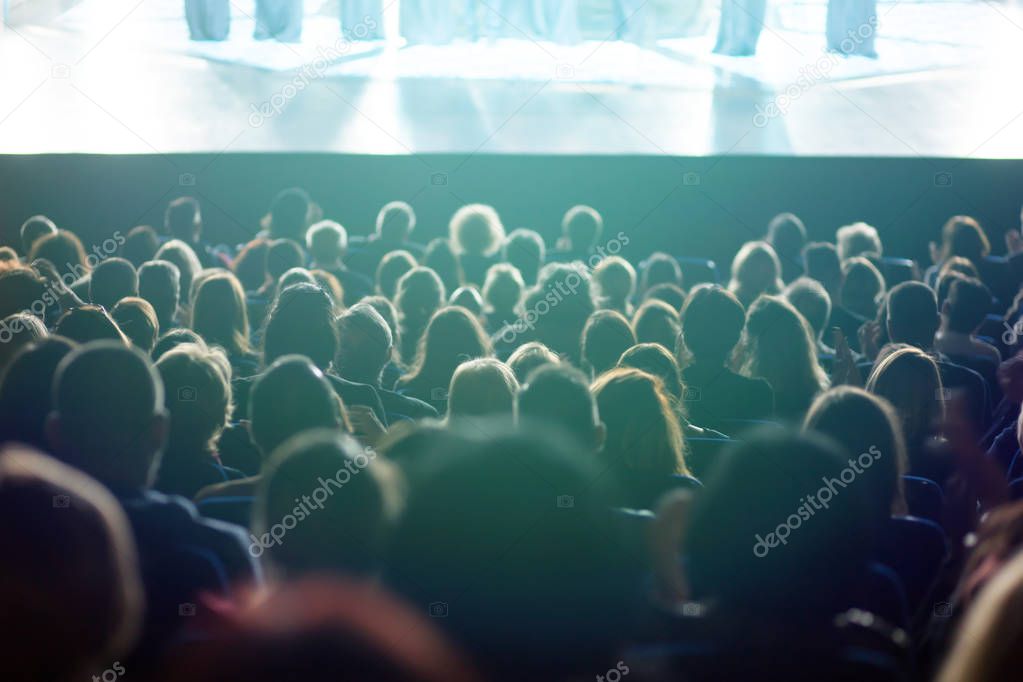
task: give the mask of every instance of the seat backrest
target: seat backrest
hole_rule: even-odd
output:
[[[921,278],[919,268],[917,264],[914,260],[908,258],[894,257],[882,257],[879,263],[881,272],[889,289],[898,284],[907,281],[919,280]]]
[[[203,499],[196,504],[198,511],[202,516],[235,524],[247,529],[250,525],[252,509],[254,504],[254,496],[216,496]]]
[[[917,517],[940,523],[944,502],[943,491],[937,483],[924,477],[912,475],[903,475],[903,482],[907,505],[911,516]]]
[[[687,289],[696,284],[704,283],[721,284],[721,279],[720,274],[715,261],[708,259],[695,257],[679,256],[673,256],[681,267],[683,275],[683,284]]]

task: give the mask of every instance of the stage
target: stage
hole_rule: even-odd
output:
[[[570,46],[516,38],[444,45],[405,45],[395,41],[340,41],[338,24],[325,20],[308,22],[303,41],[296,45],[253,41],[244,2],[236,2],[238,19],[226,43],[189,42],[179,0],[51,0],[46,11],[13,13],[11,23],[0,35],[0,154],[72,153],[143,154],[258,152],[325,152],[380,155],[481,154],[716,156],[731,155],[1017,158],[1023,156],[1023,90],[1018,87],[1023,51],[1023,17],[1014,5],[989,2],[882,2],[878,7],[878,59],[840,57],[823,52],[823,2],[783,7],[771,17],[755,58],[712,55],[713,25],[699,35],[639,44],[613,40],[590,40]],[[325,48],[332,58],[317,63]]]

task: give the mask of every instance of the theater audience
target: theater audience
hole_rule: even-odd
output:
[[[1009,679],[1019,662],[1018,604],[1023,478],[1020,360],[1013,335],[1022,284],[972,217],[949,219],[924,282],[906,278],[903,260],[881,259],[886,247],[876,229],[861,222],[838,229],[834,243],[815,242],[795,214],[776,215],[763,242],[747,242],[734,257],[728,289],[709,281],[683,291],[680,263],[695,263],[694,282],[717,279],[684,245],[636,264],[620,249],[600,247],[604,219],[587,205],[569,209],[553,250],[531,229],[506,233],[495,208],[475,203],[417,225],[411,205],[395,201],[380,210],[373,235],[353,239],[300,188],[278,193],[258,237],[236,248],[207,241],[198,202],[186,196],[165,209],[165,245],[144,225],[87,251],[79,238],[36,215],[15,236],[27,258],[7,248],[0,256],[0,440],[25,444],[0,449],[0,507],[6,550],[0,592],[4,671],[12,679],[255,679],[505,680],[648,679]]]

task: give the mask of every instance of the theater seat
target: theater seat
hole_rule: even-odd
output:
[[[706,283],[718,284],[722,281],[716,264],[713,260],[695,257],[679,256],[673,256],[681,267],[683,275],[683,284],[687,289],[695,284]]]
[[[881,257],[878,264],[885,280],[887,288],[890,289],[901,282],[919,280],[921,277],[918,265],[914,260],[908,258],[894,257]]]
[[[688,450],[686,454],[686,462],[694,476],[703,480],[711,471],[722,448],[735,441],[729,439],[702,437],[692,437],[685,440]]]
[[[236,524],[246,528],[250,526],[252,508],[254,503],[254,496],[224,496],[222,497],[209,497],[196,503],[197,509],[202,516]]]
[[[948,545],[944,530],[932,521],[915,517],[893,517],[879,539],[877,560],[892,569],[898,575],[905,590],[910,613],[914,615],[921,606],[930,590],[947,555]]]
[[[923,477],[911,475],[904,475],[903,480],[905,496],[910,516],[926,519],[940,524],[944,502],[942,489],[936,482]]]

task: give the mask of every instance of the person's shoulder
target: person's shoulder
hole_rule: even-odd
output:
[[[200,503],[211,498],[221,497],[250,496],[254,494],[256,486],[260,480],[259,476],[252,476],[248,477],[243,477],[206,486],[198,491],[193,499],[196,504]]]
[[[414,419],[435,418],[439,416],[438,412],[433,406],[426,402],[414,397],[383,389],[379,389],[381,400],[385,402],[385,408],[390,413],[397,413]],[[393,407],[400,409],[392,409],[388,406],[388,402]]]

